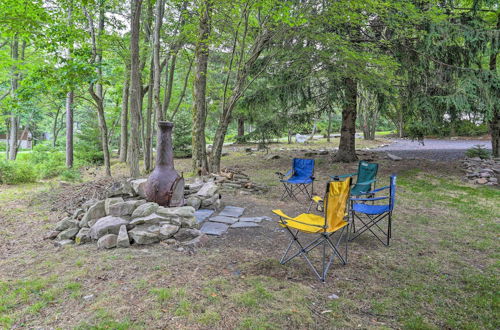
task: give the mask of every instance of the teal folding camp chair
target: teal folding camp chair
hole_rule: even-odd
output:
[[[351,189],[351,196],[355,196],[364,195],[371,191],[375,188],[376,177],[378,170],[378,163],[370,163],[364,160],[360,160],[358,167],[358,172],[342,175],[331,175],[332,180],[337,180],[344,179],[350,177],[357,176],[356,182]]]

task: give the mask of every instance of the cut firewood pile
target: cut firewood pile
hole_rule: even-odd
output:
[[[259,194],[267,192],[269,189],[267,186],[253,182],[250,180],[249,176],[240,169],[236,167],[225,167],[217,174],[211,174],[215,178],[215,182],[220,186],[222,191],[240,190],[242,194]]]

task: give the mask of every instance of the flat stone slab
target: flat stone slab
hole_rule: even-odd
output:
[[[233,206],[226,206],[219,214],[220,216],[233,217],[237,218],[241,216],[244,213],[245,209],[245,208]]]
[[[237,222],[238,220],[238,218],[231,217],[218,215],[210,218],[209,221],[214,222],[224,223],[227,224],[233,224]]]
[[[211,235],[219,236],[223,234],[228,230],[229,226],[225,224],[221,223],[206,221],[203,225],[200,230],[202,232],[206,234]]]
[[[263,219],[263,217],[242,217],[238,220],[241,222],[247,222],[260,223]]]
[[[200,209],[196,211],[195,211],[194,215],[198,224],[204,221],[211,216],[214,212],[214,210],[204,209]]]
[[[255,227],[259,227],[261,226],[256,223],[252,222],[236,222],[229,227],[232,228],[246,228]]]

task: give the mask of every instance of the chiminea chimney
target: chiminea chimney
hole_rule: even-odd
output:
[[[147,200],[151,202],[155,202],[162,206],[172,207],[184,205],[184,179],[177,172],[174,167],[172,136],[173,123],[169,122],[158,122],[159,130],[157,148],[157,159],[155,168],[149,177],[146,184],[145,191]]]

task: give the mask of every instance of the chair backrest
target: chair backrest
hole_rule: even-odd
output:
[[[395,203],[396,187],[397,176],[395,175],[391,175],[390,180],[390,211],[392,211],[394,207]]]
[[[358,194],[367,192],[371,190],[372,184],[367,184],[363,185],[358,183],[366,182],[375,179],[378,171],[378,163],[370,163],[361,159],[358,166],[358,172],[356,184],[353,188],[352,194]]]
[[[350,190],[352,178],[348,178],[343,181],[330,181],[327,185],[326,194],[324,200],[325,219],[325,223],[326,231],[331,228],[337,228],[342,222],[347,214],[348,208],[348,202],[350,194]]]
[[[308,178],[313,176],[314,174],[314,159],[306,159],[294,158],[293,161],[293,169],[294,173],[293,176],[297,177]]]

